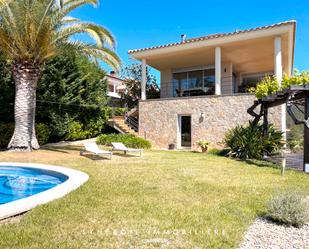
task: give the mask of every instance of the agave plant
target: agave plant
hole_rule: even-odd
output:
[[[272,124],[269,125],[268,130],[268,136],[266,137],[263,136],[263,124],[255,124],[254,122],[250,121],[248,125],[239,125],[232,129],[227,132],[225,136],[225,142],[228,148],[230,156],[246,160],[247,159],[262,159],[265,154],[270,156],[279,152],[282,148],[284,144],[282,136],[282,132],[278,131]]]
[[[113,35],[105,28],[94,23],[84,22],[80,20],[69,16],[71,12],[77,8],[86,4],[96,5],[99,0],[0,0],[0,51],[6,58],[12,62],[12,67],[15,84],[15,126],[14,133],[7,149],[16,150],[27,150],[38,149],[39,145],[36,138],[35,129],[36,90],[39,77],[45,62],[51,58],[65,50],[80,53],[96,60],[101,60],[117,70],[120,64],[120,60],[114,51],[115,43]],[[93,42],[86,43],[75,38],[77,34],[87,34],[92,38]]]

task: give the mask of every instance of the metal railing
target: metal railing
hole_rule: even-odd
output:
[[[126,114],[125,119],[125,123],[132,129],[136,132],[138,132],[139,126],[139,124],[138,119],[132,116],[127,116]]]
[[[215,95],[215,83],[213,82],[207,82],[189,81],[185,81],[180,83],[176,81],[173,81],[169,82],[161,82],[160,91],[161,89],[161,97],[165,98],[166,97],[181,97],[198,96],[211,95]],[[235,93],[239,93],[238,88],[234,83],[233,85],[232,77],[223,77],[221,83],[221,91],[224,92]]]

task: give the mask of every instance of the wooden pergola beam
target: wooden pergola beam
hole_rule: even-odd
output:
[[[279,91],[271,95],[255,101],[253,105],[246,111],[255,118],[254,122],[257,124],[263,115],[263,135],[266,136],[268,135],[268,109],[284,104],[295,101],[299,100],[304,99],[305,106],[305,110],[304,121],[295,121],[296,117],[290,114],[296,124],[304,124],[304,163],[303,168],[304,172],[309,173],[309,128],[307,124],[309,117],[309,84],[302,85],[294,85],[282,91]],[[261,104],[261,110],[260,114],[255,113],[255,109]]]

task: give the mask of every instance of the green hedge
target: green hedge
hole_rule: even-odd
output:
[[[38,142],[40,145],[44,145],[44,144],[48,143],[50,136],[50,131],[49,127],[45,124],[41,123],[37,124],[36,125],[36,134]]]
[[[3,149],[7,147],[13,134],[14,130],[14,123],[0,123],[0,135],[1,133],[0,140],[0,148],[4,148]],[[50,131],[47,125],[40,123],[38,124],[36,124],[36,133],[39,144],[42,145],[46,144],[48,142],[50,134]]]
[[[12,123],[0,123],[0,135],[1,133],[0,140],[0,148],[6,148],[8,145],[13,134],[14,130],[14,124]]]
[[[125,134],[108,134],[110,135],[102,134],[104,135],[100,135],[97,139],[97,143],[102,145],[106,145],[110,146],[112,142],[120,142],[127,146],[127,147],[134,148],[150,149],[151,147],[151,143],[148,141],[142,138],[134,136],[135,135]]]

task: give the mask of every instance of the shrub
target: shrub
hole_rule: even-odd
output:
[[[254,89],[250,89],[250,92],[254,92],[257,98],[260,99],[264,97],[272,94],[276,92],[280,89],[279,86],[279,84],[276,78],[272,76],[265,76],[267,77],[263,78],[261,82],[257,84],[256,88]]]
[[[250,121],[248,126],[243,126],[239,125],[232,129],[227,132],[225,138],[225,142],[229,150],[229,154],[230,156],[242,159],[262,159],[264,153],[271,155],[276,153],[280,151],[283,145],[282,138],[282,133],[276,130],[273,125],[269,125],[268,133],[268,137],[265,138],[263,135],[263,125],[259,124],[255,125]]]
[[[151,147],[151,143],[148,141],[142,138],[129,134],[111,134],[107,135],[103,134],[104,135],[100,135],[97,139],[97,143],[102,145],[106,145],[110,146],[112,142],[120,142],[127,146],[127,147],[136,148],[150,149]]]
[[[1,133],[0,140],[0,148],[4,148],[3,149],[7,148],[14,131],[14,123],[0,123],[0,135]],[[50,131],[47,125],[40,123],[41,124],[36,124],[36,133],[39,144],[42,145],[46,144],[49,140]]]
[[[226,149],[211,148],[210,148],[208,152],[210,154],[220,156],[228,156],[229,150],[225,148]]]
[[[309,210],[307,201],[305,200],[305,196],[297,192],[289,191],[291,192],[286,192],[275,196],[268,202],[267,209],[267,217],[277,222],[285,224],[291,226],[300,227],[306,223],[309,219]]]
[[[284,76],[282,80],[282,85],[280,88],[278,82],[276,78],[272,76],[267,76],[259,83],[258,84],[255,89],[250,89],[251,92],[255,93],[256,97],[259,99],[270,95],[280,90],[286,89],[292,85],[301,85],[308,84],[309,82],[309,71],[306,71],[300,72],[297,70],[295,70],[293,75],[292,77],[288,77],[287,75]]]
[[[108,116],[124,116],[125,114],[128,110],[127,108],[117,107],[109,107],[108,110]]]
[[[1,133],[0,140],[0,148],[4,148],[3,149],[7,147],[10,140],[13,134],[14,130],[14,123],[0,123],[0,135]]]
[[[293,152],[297,152],[303,150],[304,138],[304,127],[301,125],[296,125],[292,124],[294,125],[290,125],[290,130],[287,135],[287,143],[289,147]]]
[[[44,145],[45,144],[49,141],[50,133],[49,127],[45,124],[41,123],[37,124],[36,125],[36,133],[38,142],[40,145]]]
[[[80,122],[76,121],[72,121],[74,122],[69,123],[68,128],[68,130],[66,134],[65,135],[65,140],[71,140],[86,139],[87,137],[87,131],[86,133],[83,129],[83,125]]]

